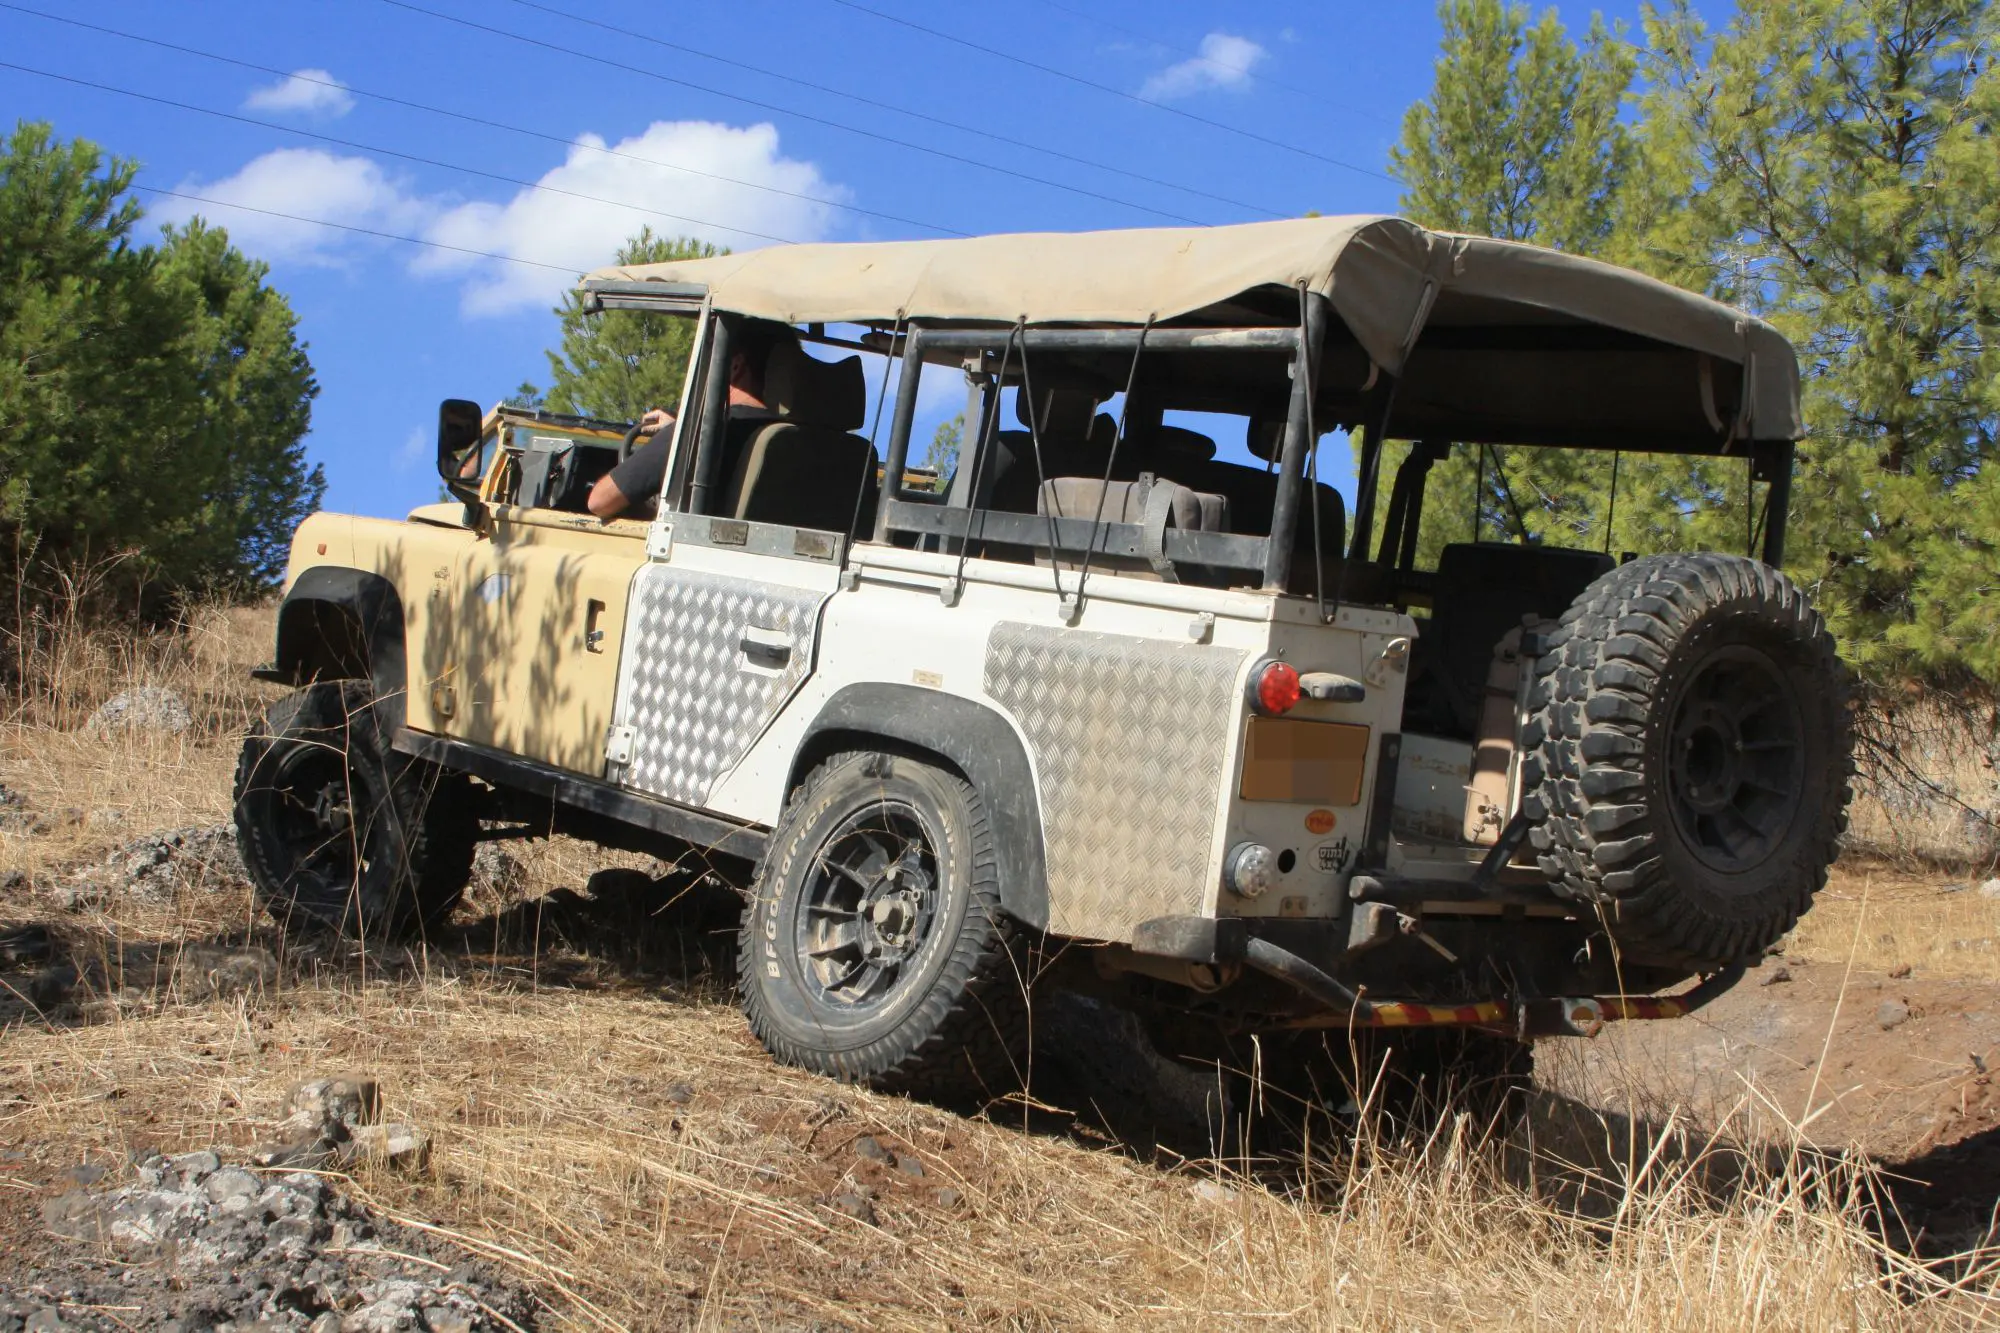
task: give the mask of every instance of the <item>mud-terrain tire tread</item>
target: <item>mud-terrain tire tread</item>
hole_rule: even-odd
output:
[[[990,820],[977,789],[950,768],[900,754],[851,751],[833,755],[815,768],[792,794],[755,874],[738,939],[739,1000],[754,1035],[777,1060],[844,1081],[941,1102],[990,1098],[1015,1089],[1022,1083],[1029,1030],[1026,956],[1030,932],[1002,910]],[[801,844],[800,833],[834,781],[854,765],[885,762],[892,766],[917,765],[929,770],[958,800],[971,848],[963,923],[925,999],[886,1034],[864,1046],[844,1051],[822,1050],[786,1037],[768,1010],[769,998],[762,992],[759,943],[763,913],[776,908],[792,862],[817,850]]]
[[[276,702],[250,730],[240,753],[234,781],[234,822],[238,846],[258,902],[285,932],[303,937],[328,931],[373,944],[429,937],[447,923],[470,879],[479,831],[469,778],[393,751],[369,681],[339,680],[313,683]],[[336,906],[303,903],[297,897],[267,830],[258,825],[249,795],[259,769],[277,745],[290,741],[339,745],[356,771],[369,777],[389,794],[388,829],[395,851],[389,864]]]
[[[1782,573],[1750,558],[1718,554],[1652,556],[1628,562],[1594,581],[1562,616],[1538,661],[1523,732],[1522,803],[1538,865],[1557,894],[1596,910],[1624,955],[1636,961],[1705,970],[1754,959],[1791,928],[1823,885],[1845,826],[1852,771],[1851,679],[1821,618],[1798,587]],[[1668,873],[1661,839],[1674,837],[1671,814],[1648,801],[1646,758],[1666,756],[1655,713],[1672,657],[1698,627],[1726,619],[1752,623],[1779,645],[1810,682],[1800,699],[1804,744],[1817,748],[1827,764],[1817,773],[1809,762],[1794,825],[1810,825],[1775,852],[1788,860],[1772,874],[1772,891],[1733,908],[1697,883],[1677,883]]]

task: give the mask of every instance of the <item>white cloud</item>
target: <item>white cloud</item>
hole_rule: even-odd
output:
[[[1137,94],[1146,99],[1164,101],[1212,89],[1241,90],[1251,81],[1253,68],[1268,56],[1266,49],[1252,39],[1212,31],[1201,40],[1198,55],[1170,66],[1151,76]]]
[[[295,112],[318,118],[331,119],[346,115],[354,106],[354,99],[343,84],[324,69],[306,68],[297,71],[273,84],[254,89],[243,103],[245,109],[279,112]]]
[[[768,123],[738,128],[706,121],[655,122],[643,133],[610,146],[619,156],[607,155],[602,138],[585,134],[572,146],[565,161],[505,203],[474,202],[449,210],[428,227],[427,238],[441,244],[585,270],[610,262],[619,245],[646,225],[665,235],[687,235],[739,251],[779,240],[813,240],[826,235],[831,208],[792,194],[842,200],[846,191],[825,181],[816,165],[782,156],[776,129]],[[553,302],[574,280],[570,273],[434,251],[417,259],[420,271],[471,273],[464,304],[468,314],[497,314]]]
[[[421,427],[413,427],[393,456],[393,469],[400,474],[407,474],[416,470],[420,465],[429,466],[434,462],[435,446],[435,433],[427,431]]]
[[[214,182],[184,181],[176,189],[181,196],[197,196],[208,203],[161,195],[154,213],[165,221],[180,221],[197,214],[224,228],[242,249],[263,258],[329,265],[342,264],[363,236],[294,219],[316,219],[349,227],[406,234],[437,213],[437,206],[412,194],[368,157],[336,155],[320,149],[279,149],[252,160],[234,175]]]

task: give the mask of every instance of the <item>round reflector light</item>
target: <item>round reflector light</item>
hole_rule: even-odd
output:
[[[1277,857],[1269,847],[1255,843],[1241,843],[1232,849],[1225,863],[1225,882],[1228,888],[1241,897],[1251,899],[1261,896],[1273,885],[1277,877]]]
[[[1254,678],[1254,701],[1258,711],[1268,715],[1281,715],[1291,710],[1302,698],[1300,676],[1296,669],[1287,663],[1275,660],[1263,666]]]

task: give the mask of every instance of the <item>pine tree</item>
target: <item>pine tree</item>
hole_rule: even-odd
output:
[[[1650,90],[1643,100],[1645,169],[1629,202],[1633,258],[1667,277],[1761,312],[1800,347],[1807,428],[1795,484],[1788,567],[1815,590],[1850,656],[1879,672],[1913,670],[2000,679],[2000,480],[1992,465],[2000,408],[2000,273],[2000,147],[1994,137],[2000,82],[1992,67],[2000,16],[1983,0],[1744,0],[1729,27],[1711,33],[1683,0],[1648,16]]]
[[[316,387],[289,306],[264,281],[266,270],[230,246],[225,234],[197,223],[168,231],[160,248],[142,245],[135,234],[143,213],[128,191],[137,167],[82,140],[58,142],[47,125],[22,123],[0,145],[0,569],[17,584],[33,584],[37,569],[72,568],[120,557],[119,575],[104,590],[119,597],[141,582],[160,594],[197,586],[259,584],[277,575],[296,520],[317,504],[324,484],[301,448]]]
[[[1413,220],[1428,226],[1601,255],[1612,246],[1620,192],[1631,170],[1635,146],[1618,115],[1636,65],[1629,45],[1595,17],[1581,46],[1572,41],[1553,8],[1532,21],[1526,6],[1499,0],[1441,0],[1438,12],[1443,33],[1432,95],[1408,109],[1399,143],[1391,151],[1391,170],[1404,187],[1401,208]],[[1457,447],[1429,473],[1417,564],[1430,568],[1448,542],[1533,538],[1563,545],[1608,545],[1602,516],[1610,507],[1610,458],[1557,450]],[[1411,446],[1392,440],[1385,449],[1375,513],[1384,517],[1395,471]],[[1620,468],[1621,490],[1631,473]]]
[[[562,329],[560,350],[547,352],[553,382],[544,394],[525,383],[516,397],[538,398],[551,411],[615,421],[634,421],[654,406],[677,410],[694,339],[693,321],[627,311],[585,314],[580,296],[572,292],[556,310]],[[616,264],[632,265],[711,257],[727,252],[695,239],[661,237],[644,228],[617,252]]]

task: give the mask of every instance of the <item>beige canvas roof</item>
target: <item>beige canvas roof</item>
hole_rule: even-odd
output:
[[[1401,374],[1411,334],[1434,297],[1426,329],[1479,326],[1597,325],[1704,354],[1743,372],[1752,390],[1741,435],[1784,440],[1800,435],[1795,355],[1770,325],[1714,300],[1612,265],[1524,244],[1432,231],[1399,218],[1368,215],[1288,220],[1215,227],[998,235],[953,240],[780,245],[707,259],[600,269],[586,279],[702,284],[719,309],[794,323],[919,319],[1046,323],[1135,324],[1195,315],[1262,288],[1306,288],[1327,297],[1362,349],[1388,372]]]

